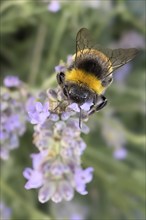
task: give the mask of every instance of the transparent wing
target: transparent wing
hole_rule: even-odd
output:
[[[109,66],[109,70],[111,66],[113,70],[112,72],[118,68],[122,66],[130,61],[138,54],[139,50],[135,48],[124,49],[120,48],[118,49],[113,50],[111,49],[107,49],[101,50],[103,49],[99,50],[106,55],[111,63],[111,65]]]
[[[83,53],[84,49],[89,49],[89,50],[93,48],[94,46],[93,47],[93,42],[91,38],[91,36],[88,30],[89,29],[83,28],[81,28],[77,34],[76,39],[76,53],[75,60],[77,60],[77,56],[78,54],[78,58],[83,56]],[[78,53],[78,52],[80,52],[79,56]]]
[[[95,49],[98,51],[102,52],[108,59],[107,58],[107,63],[104,63],[105,67],[105,71],[103,75],[105,76],[108,75],[118,68],[122,66],[130,61],[136,56],[139,51],[139,50],[135,48],[123,49],[121,48],[112,50],[112,49],[105,48],[100,45],[98,45],[94,43],[88,30],[89,29],[83,28],[81,28],[77,34],[76,39],[76,51],[75,62],[77,62],[77,59],[82,58],[84,55],[83,51],[85,50],[83,49],[88,49],[88,52],[89,54],[91,49]],[[109,66],[108,63],[111,63]],[[108,69],[107,67],[108,65]]]
[[[93,44],[92,46],[92,41],[91,36],[88,30],[89,29],[83,28],[81,28],[77,34],[76,39],[76,53],[79,51],[81,51],[87,48],[92,48]]]

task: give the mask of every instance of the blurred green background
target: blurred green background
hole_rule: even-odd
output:
[[[87,144],[87,148],[83,156],[83,167],[94,166],[94,178],[92,182],[88,184],[89,195],[85,196],[76,195],[74,201],[60,204],[53,204],[49,202],[43,205],[38,202],[37,195],[37,190],[26,191],[24,188],[25,181],[21,173],[25,167],[31,166],[30,153],[37,151],[32,143],[32,127],[30,124],[26,133],[21,139],[20,148],[11,152],[11,156],[8,161],[2,162],[1,175],[1,193],[3,201],[12,209],[12,220],[26,220],[64,219],[64,214],[62,210],[67,210],[66,215],[67,219],[78,220],[82,219],[105,220],[143,220],[146,218],[145,207],[146,194],[145,185],[145,94],[145,26],[145,0],[126,0],[68,1],[58,1],[57,6],[51,6],[52,2],[44,0],[35,1],[19,0],[3,0],[0,4],[0,20],[1,42],[0,53],[1,65],[0,69],[2,78],[7,75],[18,75],[33,91],[56,87],[56,76],[53,68],[58,65],[61,60],[66,61],[68,54],[75,54],[75,40],[76,34],[81,27],[85,27],[89,29],[98,43],[111,48],[126,47],[136,47],[142,49],[137,57],[123,68],[119,69],[115,75],[115,80],[110,88],[107,90],[106,95],[109,101],[108,105],[105,109],[91,117],[88,123],[91,132],[83,137]],[[124,147],[127,151],[127,155],[122,161],[114,157],[114,151],[120,147]],[[78,214],[78,218],[72,217]]]

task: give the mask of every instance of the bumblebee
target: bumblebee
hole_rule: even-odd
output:
[[[95,45],[92,40],[89,31],[85,28],[81,28],[77,34],[76,39],[76,53],[73,57],[71,65],[68,67],[66,72],[61,72],[57,74],[57,79],[58,83],[61,87],[66,98],[73,102],[77,103],[81,111],[80,106],[92,99],[92,104],[88,113],[89,115],[95,112],[100,110],[106,106],[107,100],[105,96],[103,95],[106,89],[111,83],[113,80],[113,72],[118,68],[132,60],[138,53],[138,49],[134,48],[122,49],[121,48],[112,50],[113,49],[109,49],[99,46],[101,45]]]

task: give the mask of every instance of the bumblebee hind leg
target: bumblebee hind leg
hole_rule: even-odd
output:
[[[103,101],[98,104],[98,98],[96,95],[93,102],[95,103],[91,106],[91,107],[88,113],[90,115],[97,111],[101,110],[102,109],[106,106],[107,102],[106,96],[105,98],[102,94],[100,97],[102,100]]]

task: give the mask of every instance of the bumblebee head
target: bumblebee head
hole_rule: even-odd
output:
[[[83,86],[76,84],[71,84],[68,89],[68,95],[71,100],[76,103],[81,105],[82,104],[88,101],[92,96],[92,94],[90,90],[84,86]]]

